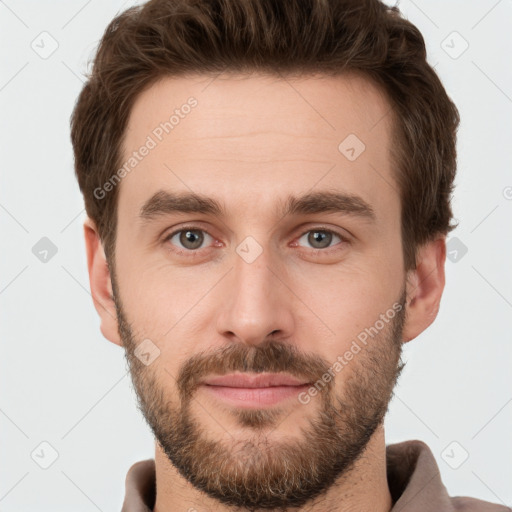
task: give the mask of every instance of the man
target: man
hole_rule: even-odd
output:
[[[458,112],[426,59],[424,40],[415,27],[380,1],[154,0],[121,13],[106,29],[91,74],[79,98],[71,121],[76,171],[88,214],[84,227],[91,289],[104,337],[124,348],[141,410],[156,438],[155,458],[133,464],[127,476],[124,512],[263,510],[314,511],[501,511],[507,508],[471,498],[449,498],[428,445],[416,440],[385,446],[383,420],[402,368],[401,345],[419,336],[436,318],[444,286],[445,237],[453,228],[450,201],[455,171]]]

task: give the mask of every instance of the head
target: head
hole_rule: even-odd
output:
[[[141,408],[162,451],[189,482],[222,502],[264,508],[304,503],[347,475],[381,425],[401,367],[401,345],[421,334],[436,318],[444,285],[445,236],[454,228],[450,203],[456,164],[455,137],[459,114],[426,59],[424,38],[396,9],[374,0],[288,2],[219,0],[153,1],[126,11],[111,22],[103,37],[91,73],[79,97],[71,120],[75,168],[88,216],[85,227],[91,288],[105,338],[124,347]],[[292,376],[304,384],[300,395],[257,407],[213,395],[203,382],[214,375],[269,372]]]

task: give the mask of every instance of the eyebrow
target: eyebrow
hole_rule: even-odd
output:
[[[277,213],[281,218],[292,215],[326,213],[333,212],[359,217],[373,223],[377,220],[374,210],[367,202],[357,195],[328,191],[321,191],[306,194],[298,197],[290,194],[284,202],[280,202]],[[215,199],[201,194],[193,193],[179,193],[159,190],[144,203],[140,210],[139,217],[143,224],[147,224],[154,219],[174,213],[192,213],[203,214],[221,217],[225,217],[226,213],[225,209],[221,203]]]

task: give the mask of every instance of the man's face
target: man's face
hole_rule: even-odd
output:
[[[114,287],[119,328],[142,411],[167,457],[190,483],[223,503],[255,508],[303,505],[349,471],[381,424],[400,370],[401,335],[405,316],[405,279],[400,232],[400,200],[391,169],[389,105],[374,87],[359,77],[280,79],[261,76],[222,75],[216,78],[196,77],[163,80],[140,95],[131,112],[124,145],[125,161],[136,151],[146,154],[120,182]],[[296,378],[296,384],[246,390],[248,383],[216,382],[212,378],[225,375],[261,376],[271,374]],[[216,201],[221,211],[204,209],[172,210],[180,201],[166,201],[164,194],[198,194]],[[332,194],[288,209],[290,199],[321,193]],[[139,343],[155,359],[147,366],[133,353]],[[168,134],[161,126],[178,109]],[[191,96],[196,103],[190,108],[183,107]]]

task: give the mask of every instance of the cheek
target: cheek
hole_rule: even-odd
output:
[[[193,267],[177,269],[164,264],[140,271],[134,271],[135,265],[132,259],[133,268],[125,267],[120,291],[125,311],[138,341],[148,338],[157,345],[164,360],[169,362],[171,366],[176,367],[176,362],[181,356],[193,354],[197,344],[209,336],[203,332],[205,326],[214,324],[210,321],[219,303],[214,303],[208,298],[219,278],[220,269],[200,271]],[[170,367],[166,362],[166,369]]]
[[[321,332],[323,344],[339,351],[343,351],[364,329],[373,326],[377,320],[391,308],[398,297],[401,287],[401,273],[394,268],[386,268],[386,259],[381,258],[380,262],[368,265],[342,264],[335,266],[309,266],[307,272],[297,273],[296,277],[289,276],[292,290],[303,302],[295,302],[297,309],[295,313],[297,324],[318,337]],[[312,348],[318,350],[320,345]]]

